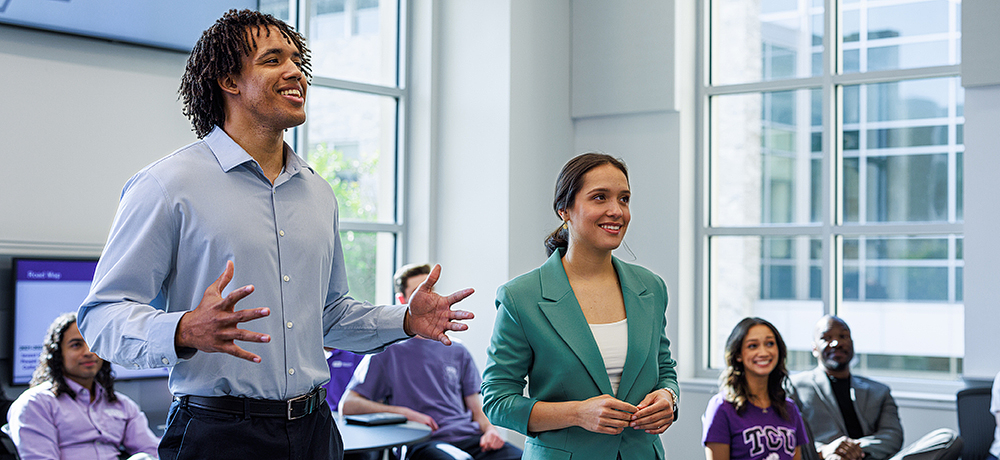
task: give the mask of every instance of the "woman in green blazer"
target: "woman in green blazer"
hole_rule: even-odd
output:
[[[627,169],[621,161],[605,154],[587,153],[574,158],[564,166],[557,183],[553,207],[564,223],[545,241],[550,257],[542,266],[499,287],[497,298],[498,311],[483,381],[484,410],[493,423],[528,435],[523,459],[593,459],[597,460],[664,459],[660,436],[674,421],[679,387],[665,332],[666,287],[661,278],[644,268],[622,262],[610,253],[620,245],[630,220]],[[529,396],[523,396],[527,376]]]

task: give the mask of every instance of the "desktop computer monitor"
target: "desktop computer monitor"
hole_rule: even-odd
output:
[[[76,312],[88,295],[97,264],[97,259],[49,258],[14,258],[13,263],[14,287],[12,380],[13,385],[27,385],[37,365],[48,327],[57,316],[66,312]],[[167,377],[169,368],[127,369],[113,363],[113,369],[117,380],[144,378]],[[152,303],[159,308],[163,308],[159,297]]]

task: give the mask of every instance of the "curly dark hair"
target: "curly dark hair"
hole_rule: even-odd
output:
[[[272,26],[278,29],[287,42],[295,47],[300,54],[302,72],[308,81],[311,77],[310,53],[305,44],[305,38],[286,23],[270,15],[252,10],[232,10],[227,12],[202,34],[189,56],[178,93],[183,105],[183,113],[191,120],[193,128],[198,138],[204,138],[216,125],[222,126],[225,120],[222,93],[217,81],[224,76],[241,73],[243,56],[250,56],[256,48],[255,36],[270,35]]]
[[[789,420],[790,416],[785,402],[786,398],[786,392],[783,386],[789,374],[786,367],[787,348],[778,330],[768,321],[758,317],[749,317],[743,319],[735,326],[726,343],[725,354],[726,369],[720,376],[720,385],[726,400],[734,405],[738,414],[742,415],[748,407],[751,395],[743,364],[736,359],[741,355],[744,340],[753,326],[760,325],[767,326],[774,335],[778,350],[778,361],[775,367],[768,376],[767,391],[772,406],[784,420]]]
[[[39,362],[33,374],[29,386],[33,387],[46,382],[51,382],[51,390],[57,397],[63,394],[68,394],[71,398],[76,399],[76,393],[67,385],[64,373],[64,359],[62,349],[62,341],[68,328],[77,322],[76,313],[71,312],[62,314],[51,323],[46,333],[42,352],[39,357]],[[94,380],[104,388],[106,397],[109,402],[116,402],[117,398],[114,390],[114,378],[111,363],[105,360],[104,361]]]

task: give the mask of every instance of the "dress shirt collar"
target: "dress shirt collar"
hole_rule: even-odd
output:
[[[223,170],[227,172],[244,163],[254,161],[252,157],[219,126],[215,126],[211,132],[202,139],[212,151]],[[303,167],[310,168],[307,164],[299,158],[288,144],[284,143],[283,147],[285,159],[285,165],[282,172],[294,177]]]
[[[90,399],[89,395],[91,390],[68,378],[64,379],[70,389],[77,395],[77,400],[85,403],[89,403]],[[94,397],[94,401],[98,401],[99,399],[104,397],[104,389],[102,385],[95,380],[93,385],[95,394]],[[86,395],[86,399],[80,399],[80,395]]]

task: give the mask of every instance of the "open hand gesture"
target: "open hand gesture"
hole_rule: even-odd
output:
[[[232,279],[234,271],[234,262],[229,261],[223,274],[207,288],[198,307],[185,313],[179,321],[175,335],[175,349],[191,348],[207,352],[222,352],[257,363],[261,361],[260,357],[243,349],[233,342],[237,340],[265,343],[271,341],[268,335],[237,328],[238,323],[254,320],[269,315],[269,308],[250,309],[234,311],[235,304],[253,292],[253,285],[248,285],[234,290],[226,296],[222,297],[222,292]]]
[[[457,321],[470,319],[474,317],[473,313],[461,310],[451,310],[451,306],[472,294],[474,290],[469,288],[458,291],[446,297],[440,295],[434,292],[433,288],[439,277],[441,269],[440,265],[436,264],[424,282],[420,284],[410,297],[410,301],[404,321],[404,329],[407,334],[412,335],[416,334],[426,338],[438,341],[446,345],[451,345],[451,341],[445,333],[447,331],[462,331],[467,329],[468,325]]]

